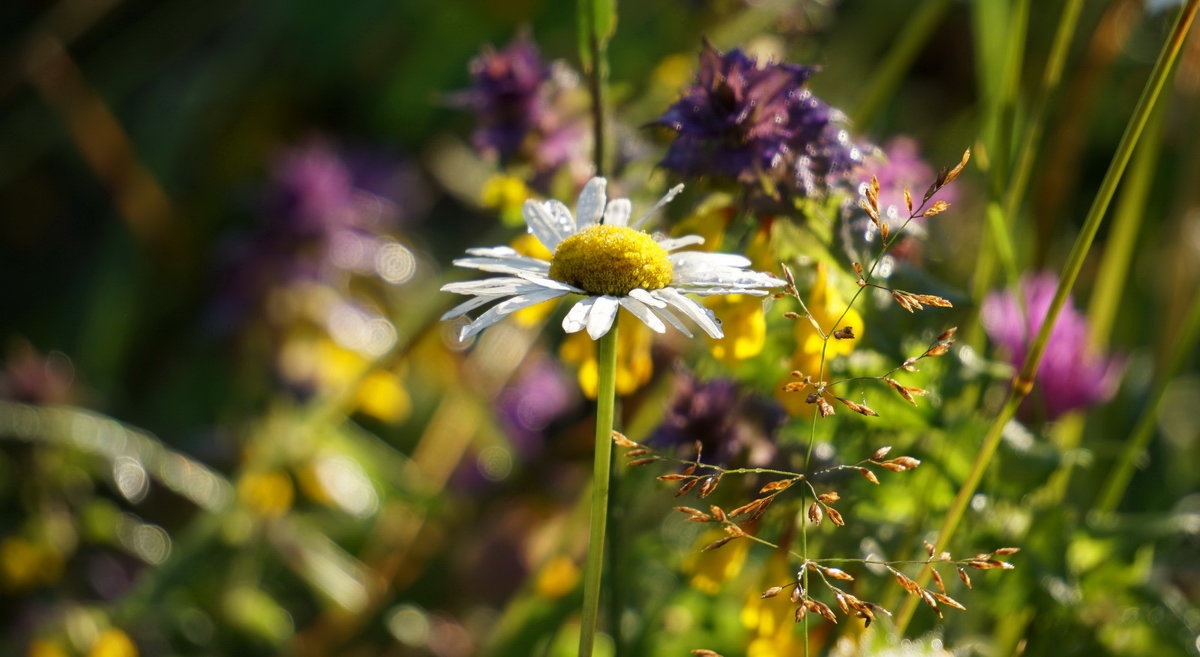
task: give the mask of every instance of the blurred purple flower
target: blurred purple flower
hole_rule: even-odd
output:
[[[578,86],[577,77],[561,63],[545,63],[527,34],[521,33],[503,50],[486,49],[469,66],[473,86],[455,97],[455,102],[474,111],[478,120],[473,139],[475,147],[485,155],[498,158],[503,165],[522,159],[531,162],[541,174],[581,158],[586,149],[582,147],[589,134],[567,95]]]
[[[735,382],[726,378],[702,382],[689,372],[679,371],[676,375],[675,391],[669,403],[663,420],[649,439],[652,444],[678,446],[690,452],[695,442],[700,441],[706,462],[727,464],[737,461],[757,466],[769,463],[776,456],[775,437],[786,419],[783,409],[773,401],[747,393]]]
[[[226,329],[248,314],[270,288],[305,281],[342,284],[349,273],[373,274],[377,251],[390,240],[389,234],[402,224],[417,219],[428,207],[430,201],[417,172],[402,162],[373,153],[347,155],[328,140],[313,137],[302,144],[282,151],[271,160],[271,181],[263,200],[265,221],[254,233],[237,237],[223,248],[223,276],[214,314],[214,323]]]
[[[752,184],[764,175],[784,184],[794,186],[802,195],[813,195],[840,181],[863,161],[863,148],[853,143],[842,126],[844,115],[811,93],[805,85],[815,68],[783,63],[760,63],[737,48],[723,54],[705,41],[700,54],[700,66],[694,85],[685,91],[683,96],[653,123],[677,133],[661,165],[686,176],[713,176]]]
[[[476,112],[479,124],[473,138],[476,146],[482,151],[496,154],[505,162],[516,154],[525,138],[535,127],[545,110],[545,99],[542,89],[543,84],[550,80],[550,67],[543,61],[527,35],[521,33],[503,50],[497,52],[489,47],[469,64],[473,87],[463,95],[463,100]]]
[[[867,158],[861,170],[856,172],[856,179],[860,181],[858,192],[860,198],[866,198],[866,189],[873,174],[880,184],[879,193],[880,219],[888,224],[892,234],[905,226],[905,237],[892,248],[885,262],[892,262],[897,259],[919,264],[923,256],[921,244],[909,237],[924,237],[926,218],[919,216],[908,222],[909,213],[903,190],[908,189],[913,197],[914,211],[919,207],[925,192],[936,179],[936,172],[920,155],[919,143],[910,137],[898,136],[889,140],[881,155]],[[865,248],[866,252],[873,251],[878,228],[856,202],[846,204],[843,208],[847,241],[852,257],[859,259],[868,257],[865,252],[855,252],[854,248]],[[927,207],[937,201],[953,203],[957,200],[956,188],[949,185],[930,198]],[[885,265],[879,273],[886,278],[892,267]]]
[[[1051,333],[1045,353],[1035,378],[1036,384],[1033,399],[1049,420],[1071,411],[1106,401],[1115,393],[1123,366],[1123,359],[1089,351],[1087,318],[1074,309],[1072,298],[1068,298]],[[996,292],[987,297],[982,308],[982,320],[989,337],[1007,353],[1012,363],[1018,367],[1023,363],[1028,347],[1042,326],[1058,284],[1058,278],[1050,272],[1023,276],[1020,282],[1020,299],[1011,291]]]
[[[47,356],[41,354],[25,339],[16,339],[10,342],[3,366],[0,370],[0,398],[29,403],[50,405],[71,403],[75,397],[74,382],[74,367],[70,359],[62,352],[52,352]]]
[[[574,382],[552,358],[538,358],[526,366],[517,380],[503,389],[496,399],[497,408],[515,448],[522,457],[529,458],[542,446],[545,431],[551,424],[579,404],[578,389]]]
[[[864,181],[869,181],[871,174],[876,177],[880,185],[879,198],[880,207],[886,214],[888,207],[894,207],[898,216],[901,220],[909,215],[904,196],[904,188],[909,189],[913,198],[914,208],[920,204],[925,192],[936,178],[936,172],[920,155],[919,143],[910,137],[898,136],[888,141],[884,148],[884,158],[869,160],[862,175]],[[929,204],[939,200],[953,204],[957,199],[956,187],[949,186],[942,189],[930,199]]]

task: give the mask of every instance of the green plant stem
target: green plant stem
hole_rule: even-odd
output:
[[[1020,403],[1030,392],[1037,369],[1045,352],[1051,331],[1078,275],[1128,162],[1169,76],[1200,4],[1200,0],[1190,0],[1181,9],[1173,28],[1162,49],[1087,215],[1083,227],[1076,239],[1063,270],[1057,290],[1038,333],[1031,346],[1020,372],[1014,380],[1005,403],[989,430],[966,479],[961,486],[945,518],[935,545],[935,554],[945,550],[962,520],[963,515],[999,445],[1004,428],[1014,416]],[[910,597],[897,615],[896,624],[898,633],[903,634],[915,612],[917,597]],[[930,580],[930,573],[927,567],[919,575],[917,581],[923,586]]]
[[[1046,114],[1050,99],[1060,82],[1069,48],[1078,24],[1082,0],[1068,0],[1064,6],[1043,74],[1040,90],[1029,116],[1028,126],[1016,158],[1016,162],[1006,188],[1003,208],[1005,216],[1012,218],[1023,201],[1045,125]]]
[[[596,632],[601,589],[611,470],[612,440],[615,400],[616,350],[618,328],[615,322],[610,331],[597,342],[598,382],[593,485],[588,555],[585,567],[584,580],[584,598],[580,636],[579,657],[588,657],[592,654]]]
[[[1093,509],[1093,513],[1106,514],[1115,511],[1129,484],[1138,460],[1154,434],[1158,413],[1168,388],[1184,364],[1190,362],[1200,335],[1200,296],[1194,296],[1185,326],[1172,352],[1173,356],[1167,360],[1167,365],[1160,374],[1149,403],[1139,420],[1107,480]]]
[[[905,73],[944,17],[951,5],[951,0],[926,0],[911,16],[899,34],[899,38],[880,61],[881,63],[865,87],[865,91],[852,117],[853,124],[860,130],[865,130],[876,117],[887,99],[891,98],[901,82]]]

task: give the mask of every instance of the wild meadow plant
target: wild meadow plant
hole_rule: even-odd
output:
[[[564,315],[563,329],[597,338],[597,411],[593,494],[579,655],[591,655],[597,633],[609,506],[609,438],[625,451],[628,466],[675,463],[683,469],[656,478],[679,486],[674,495],[709,499],[724,483],[742,475],[758,482],[716,505],[675,507],[688,521],[715,527],[700,552],[711,553],[731,544],[756,544],[788,558],[792,574],[767,584],[755,615],[771,604],[782,605],[802,628],[798,647],[776,621],[751,644],[750,655],[808,654],[811,643],[810,615],[838,623],[838,611],[869,626],[894,612],[864,596],[857,580],[866,572],[892,577],[909,598],[888,635],[904,636],[915,604],[924,603],[940,618],[944,607],[966,609],[946,588],[951,575],[970,588],[972,570],[1013,570],[1014,545],[956,558],[948,548],[967,501],[974,495],[1003,430],[1039,375],[1043,412],[1052,417],[1111,397],[1119,366],[1092,358],[1084,345],[1085,324],[1070,312],[1058,317],[1112,189],[1100,193],[1061,280],[1046,276],[1027,283],[1026,297],[994,296],[983,306],[984,326],[1021,369],[935,541],[924,540],[924,559],[819,554],[809,543],[810,527],[854,524],[839,508],[850,472],[877,486],[884,472],[907,473],[922,465],[913,455],[892,456],[889,443],[842,462],[815,459],[821,421],[843,409],[887,425],[867,400],[884,391],[915,407],[933,380],[916,385],[904,380],[928,361],[950,354],[958,328],[944,328],[922,348],[871,374],[833,361],[864,335],[860,302],[890,300],[906,312],[954,308],[942,295],[904,289],[888,283],[898,260],[920,257],[913,233],[925,234],[924,222],[950,208],[948,185],[965,169],[971,154],[933,178],[922,196],[914,199],[912,170],[924,168],[910,139],[891,142],[886,152],[851,136],[846,116],[807,89],[814,68],[776,61],[762,61],[736,48],[723,53],[705,40],[694,81],[652,125],[666,132],[670,141],[659,167],[686,181],[699,182],[712,194],[682,227],[704,226],[717,244],[737,233],[751,258],[676,249],[704,245],[704,237],[636,234],[642,220],[629,225],[629,201],[604,199],[605,179],[593,178],[585,184],[574,214],[558,201],[524,201],[523,212],[528,227],[544,248],[538,258],[510,247],[472,250],[455,264],[506,276],[444,286],[443,290],[476,296],[443,316],[451,320],[488,303],[496,304],[460,330],[463,340],[515,312],[569,294],[585,296]],[[682,412],[668,416],[670,441],[694,452],[688,456],[614,432],[615,321],[622,308],[658,334],[670,323],[691,336],[670,311],[679,311],[715,339],[726,337],[713,311],[681,295],[756,295],[776,285],[785,288],[771,303],[753,301],[733,337],[750,336],[747,349],[715,347],[712,355],[734,365],[760,354],[769,311],[798,326],[797,368],[780,390],[794,416],[810,419],[797,469],[727,465],[745,445],[731,422],[737,384],[682,384]],[[609,124],[603,95],[606,79],[605,47],[615,24],[615,7],[606,1],[580,3],[581,53],[592,97],[593,171],[605,171]],[[828,279],[839,234],[857,288],[846,303]],[[819,237],[822,218],[833,216],[842,226],[825,232],[825,257],[795,246],[795,225]],[[1169,41],[1147,91],[1151,103],[1177,45]],[[521,148],[534,154],[545,139],[528,125]],[[838,426],[827,442],[844,442],[846,432],[875,433],[860,426]],[[784,280],[743,270],[752,263],[769,271],[774,260]],[[1126,138],[1135,140],[1148,107],[1137,110]],[[799,285],[789,259],[814,272]],[[1121,148],[1109,175],[1119,177],[1127,153]],[[524,39],[506,50],[514,57],[531,52]],[[781,520],[771,521],[766,513],[774,505],[785,507]],[[1053,351],[1045,369],[1038,370],[1047,348]],[[733,571],[745,556],[744,549],[732,557]],[[693,648],[693,654],[716,656],[710,648]],[[537,96],[527,85],[520,103]],[[1186,27],[1195,2],[1177,24]],[[774,447],[756,457],[770,463]],[[798,502],[779,503],[798,489]],[[680,193],[677,186],[654,209]],[[721,574],[696,575],[719,583]],[[790,300],[798,309],[780,311]]]
[[[457,15],[436,2],[256,7],[230,32],[221,6],[196,21],[186,2],[62,21],[58,9],[17,30],[3,97],[0,197],[18,209],[0,227],[9,282],[0,384],[0,653],[36,657],[401,655],[405,657],[929,655],[1194,655],[1197,634],[1195,348],[1200,336],[1195,245],[1199,47],[1184,44],[1200,0],[1036,3],[982,0],[624,3],[582,0],[575,17],[548,3],[542,16],[517,18],[529,3],[495,3]],[[506,45],[479,46],[528,18]],[[578,57],[564,56],[564,39],[578,26]],[[1115,150],[1106,171],[1091,157]]]

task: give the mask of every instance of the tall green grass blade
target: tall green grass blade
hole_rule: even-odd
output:
[[[1181,10],[1170,34],[1163,47],[1131,117],[1062,271],[1059,284],[1044,321],[1011,388],[1005,403],[985,437],[969,473],[947,513],[935,545],[935,553],[945,550],[959,526],[969,501],[974,495],[999,445],[1004,428],[1014,416],[1021,402],[1029,393],[1048,342],[1051,331],[1073,286],[1118,185],[1146,124],[1154,110],[1165,82],[1169,77],[1200,4],[1200,0],[1189,0]],[[917,598],[908,599],[897,615],[896,628],[902,635],[915,613]],[[930,580],[929,568],[924,568],[917,581],[923,586]]]

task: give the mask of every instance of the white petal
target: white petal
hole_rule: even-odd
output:
[[[466,254],[471,255],[485,257],[503,257],[519,255],[514,249],[508,246],[497,246],[493,247],[475,247],[466,249]]]
[[[682,293],[704,296],[742,295],[755,296],[765,296],[771,293],[766,290],[754,288],[730,287],[682,287],[676,284],[674,287]]]
[[[675,252],[669,255],[670,262],[677,268],[705,267],[703,268],[724,267],[744,268],[750,265],[751,261],[743,256],[735,254],[713,253],[698,251]]]
[[[465,341],[513,312],[562,295],[566,293],[556,290],[538,290],[525,295],[510,298],[493,307],[478,317],[468,325],[463,328],[460,334],[460,341]]]
[[[662,308],[666,306],[665,302],[661,301],[650,294],[647,290],[639,288],[635,288],[628,293],[628,296],[632,297],[646,305],[658,308]]]
[[[679,310],[698,325],[709,335],[714,338],[723,338],[723,333],[712,312],[690,299],[684,296],[674,289],[669,287],[653,291],[653,294]]]
[[[587,330],[592,340],[597,340],[610,330],[616,317],[619,307],[617,298],[605,295],[596,298],[587,319]]]
[[[705,287],[721,287],[737,289],[758,288],[772,288],[782,286],[784,282],[769,274],[749,270],[717,267],[708,269],[690,268],[673,271],[672,284],[676,286]]]
[[[660,316],[682,333],[689,338],[693,337],[692,333],[675,314],[665,307],[661,308],[654,308],[653,312]]]
[[[528,281],[544,288],[564,291],[579,294],[587,294],[582,290],[570,285],[538,274],[533,272],[516,272],[521,279]]]
[[[605,208],[603,224],[608,225],[625,227],[628,223],[632,208],[629,199],[623,198],[610,200]]]
[[[524,289],[536,285],[524,279],[516,277],[494,277],[481,279],[448,283],[441,287],[441,291],[450,293],[476,295],[509,295],[522,293]]]
[[[575,333],[581,330],[586,326],[588,316],[595,302],[596,297],[587,297],[577,303],[571,308],[563,319],[562,326],[566,333]]]
[[[577,202],[576,211],[576,220],[577,230],[581,230],[598,222],[603,215],[606,202],[606,179],[602,177],[594,177],[586,183]]]
[[[657,333],[665,333],[666,328],[662,320],[652,313],[649,307],[637,300],[629,296],[619,298],[620,305],[627,309],[636,317]]]
[[[550,215],[556,225],[559,229],[564,239],[576,233],[577,231],[575,220],[571,215],[570,209],[560,201],[553,199],[543,202],[543,206]]]
[[[684,188],[683,184],[679,184],[674,187],[646,213],[631,224],[632,228],[638,229],[656,212],[668,203],[672,201]]]
[[[519,274],[523,272],[548,273],[549,269],[549,263],[534,259],[529,262],[508,259],[475,257],[473,258],[460,258],[452,261],[454,265],[465,268],[478,270],[492,273]]]
[[[557,220],[543,204],[533,200],[526,200],[523,206],[523,215],[531,233],[535,235],[550,252],[555,251],[559,243],[574,232],[567,227],[560,225]]]
[[[656,240],[660,246],[669,252],[688,246],[704,244],[705,240],[703,237],[696,235],[688,235],[683,237],[673,238],[664,238]]]
[[[498,296],[475,296],[457,305],[453,308],[445,313],[440,318],[441,322],[459,317],[476,308],[496,300]]]

